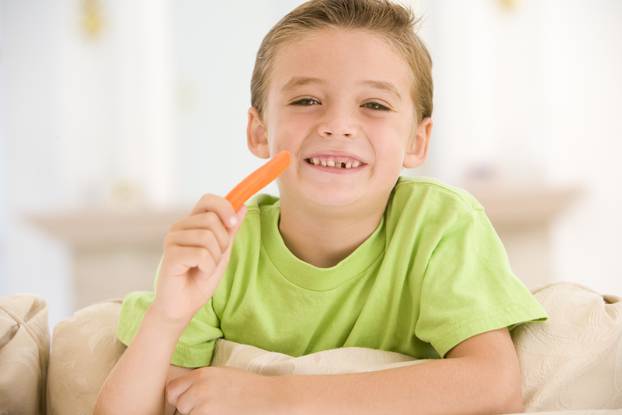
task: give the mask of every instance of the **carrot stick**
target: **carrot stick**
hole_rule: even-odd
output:
[[[278,153],[270,160],[250,174],[229,192],[225,197],[232,205],[236,213],[244,202],[283,173],[290,163],[291,156],[289,152],[285,150]]]

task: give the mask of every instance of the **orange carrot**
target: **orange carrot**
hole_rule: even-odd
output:
[[[236,213],[244,202],[283,173],[283,171],[290,165],[291,156],[289,152],[285,150],[278,153],[270,160],[250,174],[228,193],[225,197],[232,205]]]

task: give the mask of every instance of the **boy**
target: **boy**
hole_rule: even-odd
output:
[[[426,160],[431,129],[432,97],[431,62],[426,49],[413,32],[413,16],[404,7],[380,0],[316,0],[301,5],[277,23],[260,45],[251,85],[252,99],[247,128],[248,149],[265,159],[284,149],[292,153],[292,164],[278,180],[280,199],[266,194],[258,195],[237,213],[223,197],[206,194],[189,215],[172,226],[164,241],[164,257],[158,270],[155,293],[131,293],[124,301],[117,335],[128,347],[102,386],[95,413],[171,414],[176,409],[183,414],[383,414],[430,413],[449,414],[521,412],[520,367],[508,330],[522,323],[547,319],[546,313],[510,270],[506,254],[481,205],[468,193],[431,180],[400,177],[401,167],[415,168]],[[321,376],[262,376],[235,369],[209,367],[216,339],[222,338],[296,356],[337,347],[356,346],[388,350],[434,360],[421,365],[367,373]]]

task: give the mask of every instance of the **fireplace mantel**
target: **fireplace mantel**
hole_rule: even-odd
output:
[[[68,244],[73,258],[72,286],[74,290],[74,309],[110,298],[118,298],[133,290],[151,290],[155,271],[162,252],[163,239],[171,225],[189,213],[189,208],[116,210],[91,208],[78,210],[30,215],[26,218],[38,228]],[[551,282],[552,274],[550,262],[551,228],[557,218],[582,192],[575,186],[508,186],[489,184],[463,186],[481,202],[505,246],[515,274],[531,289]]]

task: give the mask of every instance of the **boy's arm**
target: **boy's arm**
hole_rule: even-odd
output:
[[[170,411],[165,405],[164,393],[167,380],[171,379],[170,360],[175,348],[176,343],[186,325],[170,321],[158,313],[154,307],[150,307],[146,313],[140,328],[132,343],[124,352],[106,379],[98,395],[94,415],[100,415],[125,413],[140,414],[161,414],[165,412],[165,408]]]
[[[452,349],[445,358],[418,365],[373,372],[337,375],[292,375],[283,377],[283,391],[296,415],[309,414],[379,414],[383,413],[400,414],[454,414],[507,413],[523,411],[520,368],[517,356],[508,330],[504,328],[478,335],[464,341]]]
[[[223,277],[228,265],[233,245],[233,241],[248,210],[245,205],[236,213],[230,202],[217,195],[205,194],[194,207],[191,213],[172,225],[164,240],[164,253],[158,269],[154,300],[145,313],[137,333],[104,382],[96,402],[94,413],[99,415],[131,413],[136,415],[147,414],[161,414],[172,409],[165,406],[165,391],[170,373],[170,361],[180,336],[199,310],[207,304]]]

